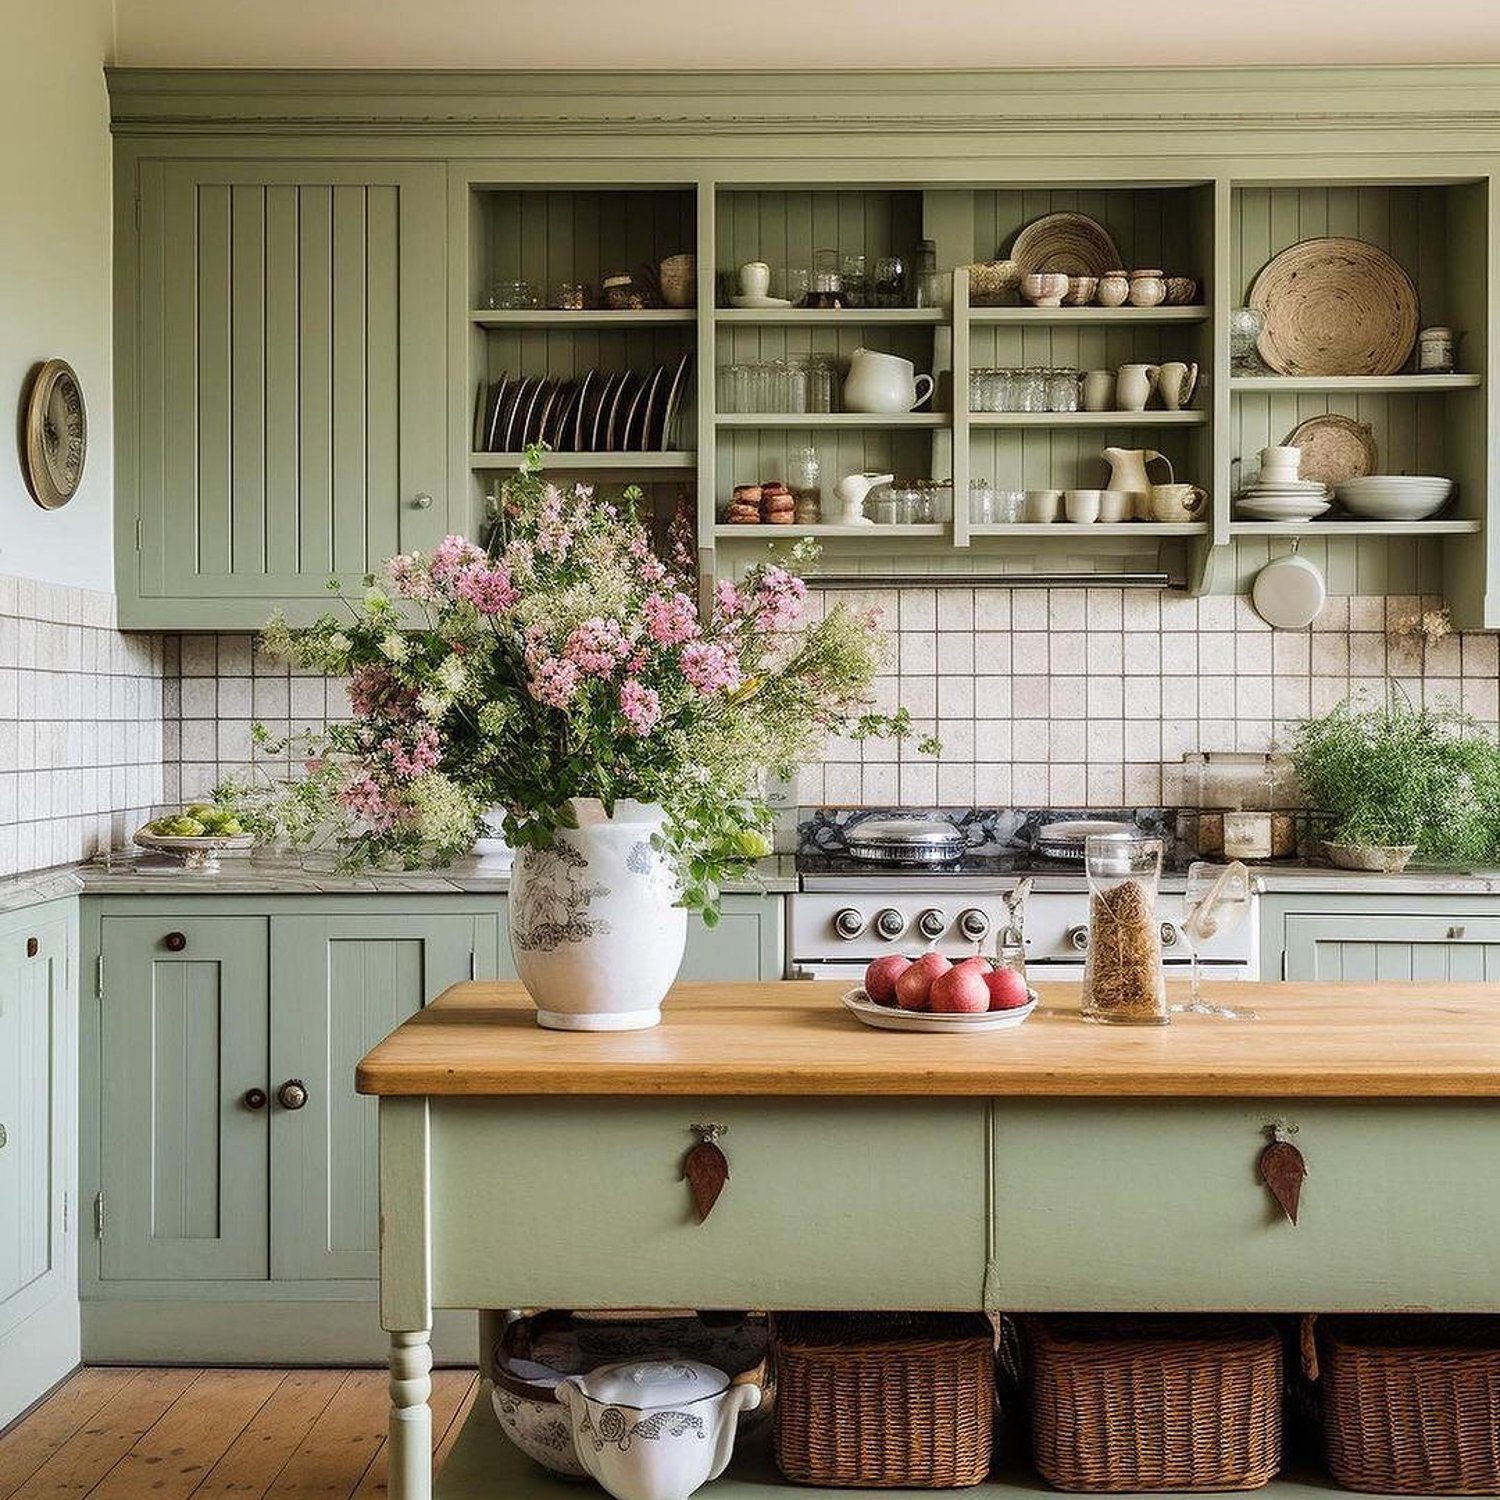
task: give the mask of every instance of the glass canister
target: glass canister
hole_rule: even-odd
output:
[[[1164,843],[1157,837],[1090,837],[1085,844],[1085,865],[1090,895],[1089,939],[1083,984],[1082,1016],[1092,1022],[1125,1024],[1166,1024],[1170,1019],[1163,974],[1160,923],[1156,911]]]

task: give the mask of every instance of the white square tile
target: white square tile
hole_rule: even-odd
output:
[[[1273,701],[1272,680],[1269,676],[1243,676],[1235,679],[1235,716],[1242,720],[1271,719]]]
[[[1055,677],[1050,680],[1048,695],[1048,710],[1053,720],[1070,720],[1087,718],[1087,679],[1080,676],[1069,677]]]
[[[1080,808],[1087,805],[1087,773],[1084,765],[1062,765],[1054,763],[1049,768],[1048,795],[1053,806],[1059,808]]]
[[[1235,635],[1228,631],[1201,632],[1198,637],[1198,671],[1203,674],[1227,674],[1235,671]]]
[[[1086,640],[1086,670],[1092,674],[1119,674],[1123,672],[1124,656],[1123,635],[1117,632],[1105,632],[1089,631]]]
[[[1092,721],[1103,719],[1118,719],[1124,715],[1124,679],[1119,677],[1090,675],[1086,680],[1087,717]]]
[[[1012,628],[1017,631],[1032,630],[1047,630],[1049,622],[1049,610],[1048,591],[1041,589],[1021,588],[1011,592],[1011,606]]]
[[[1181,676],[1177,677],[1164,677],[1160,680],[1161,690],[1160,716],[1165,720],[1197,719],[1198,691],[1196,677]]]
[[[253,712],[252,683],[249,677],[223,676],[218,679],[217,713],[224,718],[249,718]]]
[[[1176,633],[1187,632],[1196,633],[1199,627],[1198,599],[1173,591],[1167,591],[1158,596],[1162,631]]]
[[[996,720],[976,721],[974,753],[977,763],[1007,763],[1013,758],[1012,724],[1008,721]]]
[[[1121,765],[1100,766],[1091,764],[1087,769],[1086,784],[1088,806],[1105,808],[1122,806],[1125,802],[1124,769]]]
[[[823,769],[823,798],[830,805],[848,806],[862,803],[863,779],[861,768],[856,765],[826,765]]]
[[[1052,631],[1049,642],[1049,668],[1053,675],[1077,675],[1085,672],[1087,659],[1086,645],[1088,637],[1081,631],[1058,631]]]
[[[1274,637],[1271,633],[1255,634],[1235,632],[1235,670],[1242,674],[1268,675],[1273,669],[1273,651]]]
[[[1462,682],[1462,706],[1465,712],[1487,724],[1493,724],[1500,719],[1500,683],[1494,680],[1466,678]]]
[[[1144,764],[1127,764],[1124,768],[1124,805],[1138,807],[1159,805],[1162,801],[1162,781],[1160,765],[1152,763]]]
[[[1044,763],[1017,763],[1011,766],[1011,800],[1019,807],[1045,807],[1051,798],[1049,766]]]
[[[1156,591],[1145,589],[1127,589],[1122,592],[1122,626],[1127,630],[1146,630],[1154,632],[1161,628],[1160,597]]]
[[[1312,640],[1311,670],[1314,678],[1347,677],[1349,670],[1349,638],[1347,633],[1315,633]]]
[[[919,763],[903,763],[899,770],[899,792],[901,805],[909,807],[934,806],[937,800],[936,767],[929,759]]]
[[[1198,718],[1234,718],[1234,678],[1229,676],[1199,676],[1198,681]]]
[[[935,676],[911,676],[903,675],[899,683],[900,703],[915,717],[922,720],[931,719],[936,713],[937,694],[936,689],[937,680]]]
[[[1164,678],[1154,677],[1134,677],[1126,680],[1124,695],[1124,712],[1126,719],[1159,719],[1163,711]],[[1190,686],[1190,679],[1171,679],[1177,684]]]
[[[1055,588],[1048,591],[1048,625],[1052,631],[1078,631],[1086,628],[1088,614],[1086,606],[1088,595],[1083,588]]]
[[[937,669],[940,674],[973,673],[975,664],[974,641],[973,633],[940,632],[937,636]]]
[[[1461,655],[1462,675],[1467,678],[1476,677],[1494,678],[1500,670],[1500,639],[1493,634],[1467,633],[1462,636]]]
[[[1124,759],[1124,722],[1117,720],[1091,721],[1086,727],[1084,742],[1085,758],[1091,763],[1114,763]]]
[[[942,588],[937,591],[936,623],[939,631],[953,630],[972,631],[975,625],[975,591],[971,588]]]
[[[1048,758],[1053,762],[1084,762],[1089,758],[1088,750],[1092,729],[1081,720],[1066,721],[1054,719],[1051,723],[1048,741]]]
[[[898,659],[901,676],[933,674],[937,664],[937,639],[934,633],[901,632]]]
[[[1125,674],[1135,676],[1157,676],[1161,669],[1161,637],[1157,632],[1128,630],[1123,636],[1123,665]]]
[[[931,589],[910,588],[899,591],[899,625],[902,632],[917,630],[931,630],[936,628],[937,620],[936,591]]]
[[[1236,597],[1231,595],[1206,595],[1198,599],[1199,629],[1205,632],[1234,630],[1236,617]]]
[[[1352,632],[1349,637],[1349,669],[1352,676],[1383,676],[1386,669],[1386,639],[1383,633],[1365,632]]]
[[[974,676],[951,675],[940,677],[938,681],[938,713],[944,718],[973,717],[975,709],[975,680]]]
[[[1011,605],[1012,594],[1008,589],[986,587],[975,589],[974,607],[975,627],[981,630],[997,630],[1008,631],[1011,627],[1012,610]]]
[[[1341,595],[1330,595],[1326,601],[1323,609],[1313,622],[1311,628],[1314,633],[1331,632],[1347,632],[1349,625],[1349,597]]]
[[[1016,719],[1011,722],[1012,757],[1017,761],[1045,761],[1050,759],[1051,726],[1048,720]]]
[[[1007,673],[1013,670],[1013,643],[1015,638],[1008,632],[988,630],[976,632],[974,639],[974,651],[976,668],[980,673],[993,674]],[[1044,662],[1046,657],[1043,653],[1038,659]]]
[[[975,802],[975,769],[972,763],[948,762],[940,759],[937,768],[937,801],[942,806],[970,807]]]
[[[1011,693],[1012,705],[1010,711],[1018,718],[1034,717],[1043,719],[1051,711],[1050,700],[1050,680],[1045,676],[1018,675],[1011,679]]]
[[[1044,631],[1020,631],[1011,635],[1011,669],[1016,675],[1045,673],[1050,670],[1049,636]]]
[[[1273,670],[1277,676],[1309,673],[1311,664],[1311,636],[1305,632],[1288,632],[1278,631],[1271,636]]]
[[[1013,799],[1012,767],[1007,764],[991,764],[981,763],[974,768],[974,800],[978,807],[1006,807]]]
[[[1349,628],[1354,631],[1373,631],[1384,632],[1386,628],[1386,598],[1382,596],[1351,596],[1349,603]]]
[[[1196,676],[1198,669],[1197,638],[1189,633],[1163,634],[1161,645],[1161,670],[1164,677],[1185,676]]]
[[[1008,718],[1012,710],[1012,680],[1009,676],[989,675],[980,675],[975,678],[974,699],[974,712],[979,719]]]
[[[1125,760],[1133,762],[1159,762],[1161,758],[1161,726],[1158,720],[1141,719],[1124,721],[1123,750]]]

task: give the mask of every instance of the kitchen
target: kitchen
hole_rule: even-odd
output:
[[[20,400],[48,358],[48,419],[77,444],[50,481],[23,450],[0,486],[0,1217],[15,1219],[0,1283],[0,1418],[16,1417],[79,1365],[110,1400],[138,1400],[108,1372],[165,1367],[347,1370],[348,1400],[389,1345],[377,1312],[380,1261],[377,1106],[355,1090],[356,1066],[394,1029],[455,984],[515,979],[507,854],[467,852],[446,868],[333,869],[332,852],[221,851],[215,869],[189,867],[169,844],[224,784],[305,761],[283,742],[359,730],[347,671],[261,651],[258,636],[277,609],[300,632],[366,574],[451,536],[485,540],[493,504],[539,438],[550,478],[637,484],[664,553],[675,521],[690,531],[700,593],[747,582],[778,540],[820,543],[802,604],[809,625],[881,609],[869,707],[910,733],[858,735],[854,723],[772,788],[774,848],[726,874],[714,926],[686,923],[683,983],[817,979],[830,1007],[882,956],[1003,955],[1019,929],[1045,1005],[1012,1039],[1011,1061],[1054,1037],[1053,996],[1076,994],[1089,952],[1091,889],[1079,830],[1048,847],[1047,824],[1124,821],[1163,844],[1155,913],[1162,967],[1182,1003],[1196,955],[1210,1004],[1283,1023],[1261,982],[1416,984],[1401,1000],[1459,1007],[1478,1062],[1393,1082],[1333,1021],[1304,1020],[1379,1095],[1488,1094],[1484,1010],[1445,985],[1493,980],[1500,952],[1484,809],[1436,799],[1416,823],[1375,827],[1389,787],[1359,776],[1324,783],[1311,810],[1282,781],[1299,724],[1382,701],[1463,713],[1466,767],[1500,731],[1492,400],[1495,133],[1489,55],[1462,17],[1427,66],[1352,56],[1250,57],[1224,37],[1133,54],[998,57],[1005,74],[859,71],[858,48],[823,59],[832,72],[586,74],[359,72],[382,64],[334,27],[318,56],[224,49],[169,0],[18,21],[9,93],[55,143],[55,172],[0,151],[35,224],[19,241],[1,346]],[[912,1129],[959,1131],[955,1231],[966,1266],[931,1304],[1018,1314],[1087,1307],[1086,1277],[1048,1303],[1045,1281],[1005,1280],[960,1205],[994,1139],[1006,1065]],[[736,1178],[703,1232],[753,1236],[757,1159],[803,1173],[808,1203],[834,1158],[764,1157],[736,1103],[723,1150]],[[1253,1094],[1292,1101],[1307,1144],[1309,1229],[1318,1234],[1317,1179],[1357,1150],[1329,1080]],[[432,1311],[433,1439],[475,1393],[471,1303]],[[570,1305],[732,1305],[756,1284],[737,1272],[714,1293],[693,1253],[649,1294],[581,1276]],[[1298,276],[1330,277],[1364,321],[1318,328],[1327,368],[1297,339],[1316,317],[1275,286],[1281,258],[1345,246]],[[1470,1312],[1473,1267],[1441,1260],[1435,1287],[1373,1269],[1379,1306]],[[1191,865],[1245,859],[1245,900],[1210,938],[1191,925]],[[1233,1311],[1369,1311],[1348,1286],[1270,1290],[1257,1264]],[[1402,871],[1340,869],[1308,841],[1422,847]],[[76,1430],[2,1481],[47,1493],[83,1439]],[[1254,1026],[1185,1016],[1163,1033],[1222,1026],[1223,1070],[1261,1047]],[[378,1459],[385,1397],[376,1396],[366,1461],[400,1465],[406,1495],[422,1493],[409,1445]],[[904,1306],[877,1277],[798,1306]],[[1124,1280],[1116,1309],[1203,1310]],[[1442,1105],[1415,1138],[1469,1159]],[[1015,1139],[1047,1134],[1042,1102],[1008,1104]],[[885,1040],[841,1015],[838,1048]],[[684,64],[665,55],[592,60],[615,69]],[[1005,1177],[993,1196],[1045,1196],[1045,1184]],[[540,1116],[506,1127],[561,1151]]]

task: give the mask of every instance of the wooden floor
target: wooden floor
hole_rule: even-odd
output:
[[[387,1374],[382,1370],[267,1370],[90,1368],[78,1372],[0,1437],[0,1500],[190,1500],[350,1500],[368,1500],[386,1493]],[[434,1445],[440,1460],[457,1437],[477,1390],[474,1371],[434,1371],[432,1396]]]

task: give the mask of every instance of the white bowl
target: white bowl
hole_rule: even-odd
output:
[[[1453,489],[1452,481],[1440,479],[1406,479],[1399,477],[1374,476],[1377,482],[1372,485],[1368,479],[1354,479],[1338,485],[1335,492],[1340,503],[1353,515],[1367,519],[1391,521],[1418,521],[1435,515],[1448,501]]]

